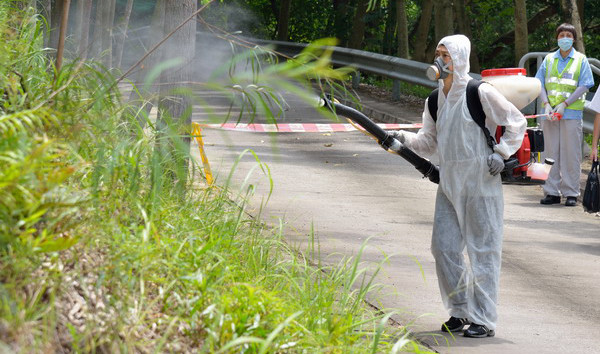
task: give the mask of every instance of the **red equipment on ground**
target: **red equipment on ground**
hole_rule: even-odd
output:
[[[553,161],[549,159],[545,160],[545,164],[538,163],[535,155],[544,151],[544,142],[542,130],[536,127],[526,129],[522,144],[518,151],[514,154],[505,162],[508,168],[503,172],[502,179],[504,183],[515,184],[544,184]],[[491,69],[482,71],[481,75],[483,80],[488,82],[498,89],[501,93],[519,109],[523,108],[538,96],[540,83],[536,78],[527,78],[525,68],[502,68],[500,69]],[[496,140],[498,142],[503,133],[503,127],[498,127],[495,133]],[[536,118],[540,115],[532,115],[525,118]]]

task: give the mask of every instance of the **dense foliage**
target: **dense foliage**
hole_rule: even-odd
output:
[[[362,301],[376,286],[359,266],[360,258],[347,258],[335,267],[320,267],[318,259],[305,257],[285,243],[283,228],[270,229],[244,212],[253,189],[249,185],[239,197],[228,189],[207,186],[194,165],[184,191],[172,181],[173,165],[157,146],[157,139],[172,139],[160,133],[151,118],[126,115],[120,92],[127,87],[115,85],[115,79],[94,62],[69,62],[57,72],[44,47],[39,17],[9,8],[3,1],[0,5],[0,346],[5,353],[307,353],[423,352],[404,329],[386,326],[390,314],[373,313]],[[312,51],[298,61],[274,66],[268,73],[287,85],[294,76],[337,75],[327,67],[327,53]],[[248,99],[269,94],[268,88],[251,85],[253,75],[247,81],[238,76],[236,90]],[[257,161],[269,182],[268,168]],[[138,119],[150,118],[143,130]]]
[[[504,36],[514,30],[514,0],[486,0],[484,1],[466,1],[466,16],[472,32],[472,39],[482,69],[514,66],[514,46],[510,39],[505,43]],[[316,0],[292,1],[289,31],[289,40],[295,42],[308,42],[325,37],[336,37],[342,46],[347,45],[352,29],[352,22],[359,0],[336,1]],[[211,19],[231,32],[239,31],[263,38],[274,39],[277,26],[277,2],[268,0],[225,0],[220,3],[215,3],[211,8]],[[391,36],[387,26],[395,15],[393,7],[387,5],[393,1],[380,1],[365,15],[366,29],[363,45],[364,50],[387,54],[395,54],[396,38]],[[558,48],[553,37],[554,29],[565,20],[565,15],[555,10],[552,15],[532,24],[529,36],[529,48],[531,52],[552,50]],[[586,52],[589,57],[600,58],[600,3],[586,0],[583,12],[583,29]],[[408,0],[406,3],[410,51],[414,49],[416,28],[421,14],[422,0]],[[531,20],[538,12],[547,7],[560,8],[559,1],[546,0],[546,1],[527,2],[527,17]],[[428,41],[436,41],[432,19]],[[224,16],[232,13],[236,16]]]

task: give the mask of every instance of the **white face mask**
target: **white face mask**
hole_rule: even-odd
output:
[[[561,50],[566,51],[570,49],[572,47],[573,43],[573,39],[568,37],[565,37],[558,39],[557,43]]]
[[[447,68],[452,64],[452,60],[445,64],[442,59],[440,55],[434,60],[433,64],[426,69],[426,75],[429,80],[435,81],[440,79],[444,79],[454,72],[452,72]]]

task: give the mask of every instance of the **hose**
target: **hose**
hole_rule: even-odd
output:
[[[322,98],[322,103],[336,114],[349,118],[361,126],[378,140],[384,149],[391,151],[402,157],[416,168],[420,172],[433,183],[439,184],[439,168],[427,159],[420,156],[408,148],[403,144],[384,130],[362,113],[355,109],[336,102],[331,101],[328,97]]]

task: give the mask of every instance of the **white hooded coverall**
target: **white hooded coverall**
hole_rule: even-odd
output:
[[[438,45],[444,45],[450,54],[453,65],[453,82],[447,96],[443,94],[443,81],[439,80],[437,123],[433,121],[426,102],[423,117],[423,128],[417,133],[403,132],[406,146],[423,155],[429,155],[437,151],[439,155],[440,184],[437,191],[431,250],[436,262],[436,268],[442,299],[450,315],[459,318],[465,318],[495,331],[497,319],[496,307],[500,273],[503,232],[503,195],[500,175],[491,176],[487,162],[488,156],[493,153],[487,144],[482,130],[471,117],[466,102],[466,85],[471,78],[468,74],[469,70],[470,40],[462,35],[454,35],[443,38]],[[519,110],[489,84],[481,84],[479,88],[479,95],[486,117],[486,125],[493,136],[499,124],[507,129],[493,150],[506,159],[521,147],[527,121]],[[463,252],[466,247],[470,265],[465,264]]]

